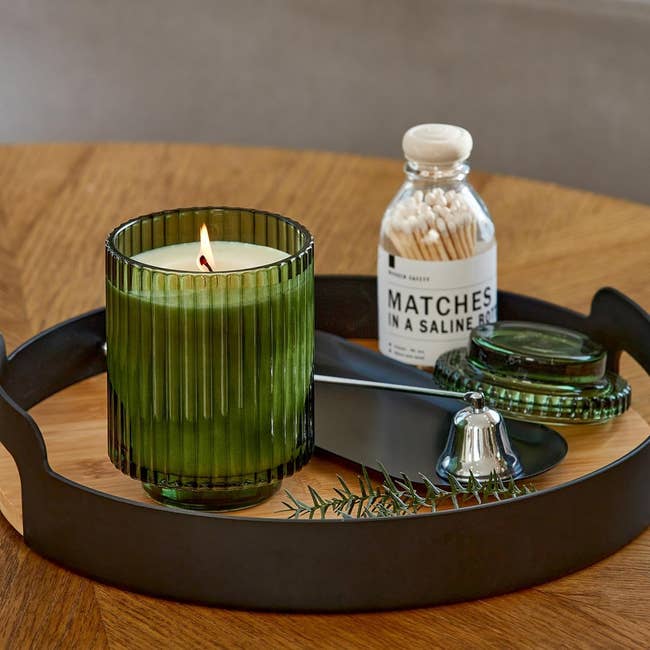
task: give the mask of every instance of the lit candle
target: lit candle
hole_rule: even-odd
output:
[[[177,210],[142,217],[119,226],[107,239],[107,358],[109,386],[109,455],[116,468],[141,481],[150,495],[162,502],[197,508],[225,509],[254,504],[277,490],[282,478],[298,470],[310,458],[314,445],[312,376],[314,335],[313,276],[313,242],[307,230],[283,217],[264,212],[224,208]],[[201,223],[205,222],[200,245],[195,239]]]
[[[219,272],[249,269],[269,265],[288,257],[286,252],[267,246],[255,244],[230,241],[210,241],[206,224],[201,227],[200,236],[200,246],[195,242],[190,242],[165,246],[145,251],[133,256],[134,261],[159,268],[180,271],[210,271]]]

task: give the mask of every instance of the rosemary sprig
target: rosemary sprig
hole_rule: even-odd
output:
[[[380,467],[383,477],[383,483],[375,486],[369,476],[366,467],[362,467],[362,474],[357,477],[359,487],[358,491],[353,491],[341,476],[336,475],[340,485],[334,488],[335,495],[330,498],[323,498],[313,486],[308,486],[311,499],[311,504],[303,501],[294,496],[289,490],[285,490],[288,500],[282,502],[286,509],[282,512],[289,512],[289,518],[298,519],[305,516],[311,519],[317,516],[324,519],[329,511],[342,518],[380,518],[400,516],[417,513],[423,510],[437,512],[440,505],[449,504],[455,509],[476,503],[480,504],[491,499],[498,500],[515,498],[536,491],[532,485],[517,485],[512,478],[506,483],[494,473],[487,479],[482,482],[471,475],[467,485],[460,484],[453,476],[449,476],[449,490],[435,485],[431,479],[420,472],[419,476],[426,490],[424,495],[416,489],[412,482],[405,474],[401,474],[401,480],[393,479],[381,462]]]

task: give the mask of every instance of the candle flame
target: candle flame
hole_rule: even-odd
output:
[[[209,235],[206,224],[203,224],[200,230],[200,249],[196,263],[200,271],[213,271],[216,267]]]

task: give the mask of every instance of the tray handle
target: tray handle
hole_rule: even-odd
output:
[[[41,432],[31,416],[14,401],[1,383],[8,366],[8,362],[4,337],[0,333],[0,442],[7,450],[13,458],[18,468],[22,483],[25,473],[32,473],[47,464],[47,457],[45,445]]]
[[[6,346],[4,337],[0,332],[0,383],[4,374],[5,369],[7,365]]]
[[[626,350],[650,375],[650,315],[639,305],[618,290],[611,287],[604,287],[597,291],[592,301],[589,318],[592,336],[600,341],[608,350],[608,368],[613,371],[618,372],[621,353]]]

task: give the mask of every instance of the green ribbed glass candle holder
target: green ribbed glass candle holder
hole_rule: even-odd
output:
[[[312,455],[314,445],[313,412],[314,300],[313,239],[304,227],[282,216],[260,211],[232,208],[199,208],[166,211],[133,219],[113,231],[106,241],[108,406],[108,447],[111,460],[119,470],[142,482],[146,491],[156,500],[178,506],[201,509],[236,509],[254,504],[275,493],[283,478],[300,469]],[[206,223],[211,240],[262,245],[285,251],[288,256],[275,263],[249,269],[219,272],[176,271],[150,266],[132,258],[141,253],[177,243],[198,242],[201,225]]]

